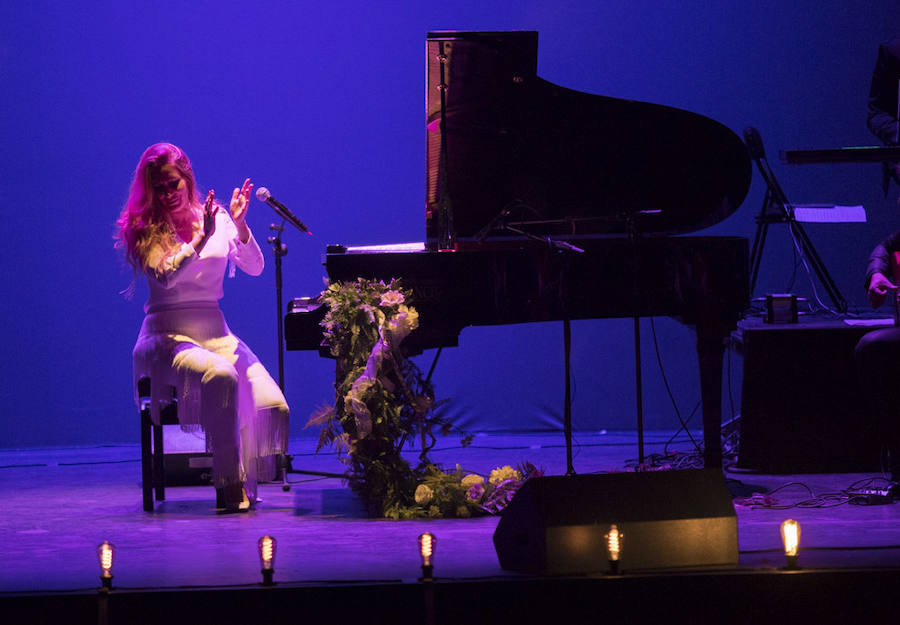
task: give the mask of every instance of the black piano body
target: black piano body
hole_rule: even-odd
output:
[[[729,129],[706,117],[668,107],[586,94],[560,87],[536,77],[537,33],[431,33],[428,39],[426,238],[420,251],[390,251],[329,246],[325,264],[330,281],[400,278],[412,290],[421,325],[403,344],[410,352],[455,345],[463,327],[574,319],[673,316],[697,329],[706,465],[720,466],[721,382],[724,341],[750,303],[748,241],[741,237],[684,235],[721,221],[739,207],[749,188],[752,165],[742,140]],[[312,329],[324,310],[289,312],[284,320],[286,349],[317,349],[322,335]]]
[[[633,243],[623,238],[573,240],[585,253],[574,253],[528,241],[511,241],[449,252],[409,251],[380,252],[331,246],[325,262],[330,281],[354,281],[357,277],[385,280],[400,276],[404,287],[411,289],[420,320],[420,328],[406,339],[403,346],[411,353],[419,353],[425,349],[455,346],[464,327],[515,324],[540,321],[661,316],[672,316],[684,323],[706,328],[716,323],[729,331],[749,305],[747,288],[748,262],[747,239],[740,237],[646,237],[640,240],[636,258]],[[285,324],[287,349],[316,349],[322,336],[299,331],[293,320],[304,313],[288,313]]]

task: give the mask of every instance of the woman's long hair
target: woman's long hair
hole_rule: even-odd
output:
[[[200,205],[191,163],[184,151],[171,143],[157,143],[147,148],[139,160],[131,185],[129,195],[117,221],[116,248],[124,250],[126,260],[134,270],[135,274],[146,269],[148,253],[151,247],[158,244],[167,248],[175,246],[175,231],[167,210],[156,200],[153,190],[153,180],[164,165],[174,165],[185,182],[190,203]]]

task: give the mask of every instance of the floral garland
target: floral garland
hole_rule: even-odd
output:
[[[487,479],[474,473],[466,473],[457,464],[456,471],[446,472],[428,460],[427,454],[436,442],[435,433],[450,434],[453,430],[452,424],[435,413],[434,389],[430,381],[400,348],[403,339],[418,327],[418,314],[410,302],[411,293],[395,279],[387,283],[359,278],[356,282],[331,283],[319,297],[328,309],[322,323],[325,341],[336,360],[335,405],[318,408],[306,425],[322,427],[316,451],[330,444],[349,467],[348,480],[352,489],[360,496],[370,515],[391,518],[469,517],[475,514],[496,513],[503,509],[524,481],[542,473],[532,465],[526,463],[517,470],[508,466],[496,469]],[[413,443],[418,436],[421,442],[419,464],[413,468],[401,455],[403,448]],[[472,435],[467,435],[460,440],[464,447],[471,443]]]

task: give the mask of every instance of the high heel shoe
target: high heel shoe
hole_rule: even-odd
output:
[[[217,507],[219,503],[219,490],[221,490],[221,503],[225,513],[232,513],[247,512],[251,507],[251,503],[249,499],[242,483],[237,483],[225,486],[221,489],[217,489]]]

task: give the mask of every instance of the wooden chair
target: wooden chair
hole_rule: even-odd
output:
[[[176,390],[170,386],[172,398],[160,411],[160,425],[154,424],[151,418],[150,404],[151,388],[151,378],[143,377],[138,380],[137,387],[140,408],[141,428],[141,458],[143,505],[144,510],[150,512],[154,510],[153,490],[157,501],[165,501],[165,466],[163,442],[163,425],[178,425]]]
[[[154,501],[165,501],[166,465],[163,441],[163,425],[179,425],[177,392],[175,388],[170,386],[171,399],[160,409],[160,425],[154,424],[151,417],[150,402],[152,383],[149,377],[143,377],[138,380],[137,387],[140,408],[141,432],[141,463],[143,507],[146,512],[154,511]],[[290,461],[291,457],[287,455],[278,455],[275,459],[275,464],[282,482],[282,490],[287,491],[291,489],[286,474],[291,472]],[[199,483],[208,483],[202,474],[198,483],[196,475],[191,475],[188,481],[183,481],[183,477],[177,467],[186,461],[175,461],[176,481],[171,485],[195,485]],[[216,508],[224,508],[224,495],[221,489],[216,488]],[[199,471],[202,469],[191,468],[190,471]],[[175,452],[174,456],[184,455]],[[181,475],[182,481],[177,480]]]
[[[151,417],[150,402],[152,383],[149,377],[143,377],[138,380],[137,386],[140,410],[141,426],[141,462],[143,507],[146,512],[154,511],[154,501],[164,501],[167,482],[166,456],[163,440],[164,425],[179,425],[177,392],[174,387],[168,386],[172,398],[160,409],[160,425],[154,424]],[[176,458],[175,466],[170,468],[174,473],[169,474],[169,484],[173,486],[184,485],[200,485],[210,483],[209,464],[194,465],[198,455],[210,456],[207,454],[186,454],[176,452],[170,455],[170,460]],[[220,489],[216,489],[216,508],[224,507],[224,495]],[[193,460],[176,459],[180,456],[193,456]]]

